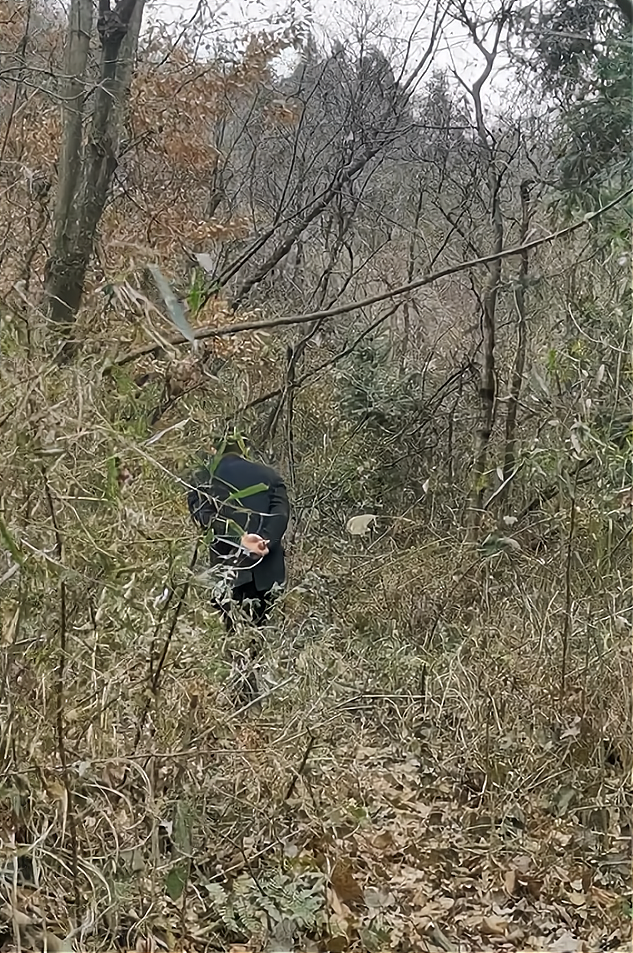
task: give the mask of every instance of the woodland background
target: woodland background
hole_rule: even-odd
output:
[[[631,9],[593,0],[522,6],[512,0],[471,7],[463,0],[423,0],[410,36],[394,35],[382,11],[360,6],[354,29],[320,46],[307,19],[290,8],[261,30],[228,34],[206,8],[176,27],[140,30],[144,0],[73,0],[65,11],[38,0],[2,0],[0,54],[0,942],[2,949],[271,950],[605,950],[630,948],[631,686]],[[289,584],[258,662],[259,704],[238,708],[230,692],[231,660],[251,639],[241,630],[228,646],[210,606],[183,486],[197,450],[223,422],[236,423],[286,476],[294,511],[288,538]],[[458,25],[480,66],[468,81],[447,67],[446,37]]]

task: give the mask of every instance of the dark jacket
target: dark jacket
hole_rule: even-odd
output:
[[[275,583],[283,584],[285,580],[285,562],[282,538],[288,525],[290,510],[285,484],[280,476],[272,469],[257,462],[248,460],[236,454],[226,454],[220,461],[213,474],[213,482],[218,482],[230,492],[245,490],[263,483],[267,488],[241,498],[231,517],[247,532],[256,533],[269,541],[269,553],[251,570],[240,570],[233,585],[240,586],[252,580],[259,592],[268,592]],[[205,468],[195,474],[192,483],[196,488],[188,493],[188,505],[194,519],[206,528],[214,518],[215,511],[209,490],[210,472]]]

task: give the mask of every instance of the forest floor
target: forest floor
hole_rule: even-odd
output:
[[[298,884],[312,870],[326,874],[312,889],[323,892],[321,937],[309,928],[303,942],[293,947],[275,914],[262,917],[268,929],[260,933],[257,945],[269,950],[399,950],[417,951],[548,950],[566,953],[631,949],[630,842],[624,817],[619,825],[619,812],[587,810],[586,791],[574,786],[568,771],[561,771],[552,785],[547,778],[535,779],[531,791],[517,791],[514,799],[486,790],[483,774],[445,771],[433,743],[416,745],[416,756],[396,742],[383,745],[358,744],[352,759],[349,746],[322,754],[314,748],[280,813],[284,830],[276,846],[252,837],[247,847],[255,859],[273,851]],[[256,918],[266,906],[255,899],[257,878],[249,859],[232,854],[233,890],[249,893]],[[287,917],[310,920],[310,905],[303,914],[300,892],[288,897]],[[241,738],[257,771],[257,730],[246,730]],[[621,781],[614,775],[610,785],[615,800]],[[254,946],[232,945],[234,953]],[[203,904],[198,912],[206,920]]]
[[[629,780],[622,758],[590,721],[574,714],[574,694],[561,716],[546,706],[553,693],[537,644],[514,638],[506,611],[504,632],[486,635],[485,651],[473,626],[458,644],[421,648],[398,632],[371,636],[356,619],[357,632],[309,615],[271,635],[260,656],[260,703],[235,705],[225,639],[214,616],[196,602],[168,645],[160,690],[146,720],[146,656],[156,651],[149,639],[127,642],[121,628],[101,635],[98,702],[89,702],[81,677],[69,682],[65,702],[72,806],[64,790],[49,710],[39,700],[43,682],[35,677],[38,663],[54,674],[42,655],[22,665],[20,677],[31,742],[23,774],[5,780],[0,821],[4,873],[0,911],[0,953],[43,949],[43,922],[52,953],[87,950],[273,951],[401,953],[548,950],[564,953],[631,950],[631,802]],[[74,644],[75,670],[95,679],[94,646],[81,635]],[[74,893],[73,864],[81,887]]]
[[[209,875],[209,856],[196,858],[184,898],[170,899],[170,875],[162,897],[148,883],[134,896],[118,896],[119,947],[140,951],[225,949],[237,953],[249,950],[288,951],[405,950],[423,953],[494,950],[548,950],[568,953],[631,949],[630,841],[616,829],[604,830],[604,819],[583,816],[581,792],[563,783],[552,796],[538,786],[511,802],[497,802],[477,788],[482,778],[453,777],[442,772],[435,757],[413,756],[392,743],[384,747],[359,745],[352,760],[349,749],[328,752],[324,760],[314,748],[303,771],[277,812],[275,837],[220,835],[208,850],[221,877]],[[38,924],[44,889],[17,890],[14,907],[6,905],[3,951],[20,949],[10,937],[13,916],[32,921],[23,949],[44,949]],[[66,921],[63,897],[57,898],[58,924],[49,921],[49,950],[112,949],[106,936],[94,935],[72,945],[58,941]],[[257,771],[261,733],[253,726],[238,733],[246,761]],[[337,766],[328,785],[328,764]],[[262,750],[263,760],[270,764],[270,752]]]

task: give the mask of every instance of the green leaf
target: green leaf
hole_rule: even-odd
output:
[[[0,516],[0,537],[16,563],[23,566],[24,559],[17,544],[5,523],[1,515]]]
[[[183,307],[172,290],[170,285],[156,265],[151,264],[147,266],[162,297],[168,310],[171,320],[184,337],[193,344],[195,341],[195,335],[186,318]]]
[[[239,490],[234,491],[226,500],[226,502],[238,501],[255,494],[268,490],[269,488],[266,484],[260,483],[253,486]]]
[[[182,864],[169,871],[166,878],[166,890],[171,900],[175,902],[179,900],[183,893],[186,883],[186,870]]]
[[[196,315],[204,303],[205,297],[205,284],[204,279],[200,272],[196,271],[193,276],[190,288],[187,297],[187,302],[190,313]]]
[[[119,497],[119,487],[117,477],[118,468],[117,463],[117,458],[114,456],[110,456],[106,462],[106,480],[105,493],[106,499],[113,501]]]
[[[179,800],[174,806],[173,829],[172,839],[179,852],[186,854],[191,854],[191,838],[190,821],[188,807],[183,801]]]

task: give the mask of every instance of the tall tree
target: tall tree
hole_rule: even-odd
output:
[[[486,185],[490,235],[490,250],[496,254],[502,252],[504,239],[504,216],[501,201],[502,186],[509,162],[486,120],[482,93],[494,69],[502,39],[506,32],[513,1],[500,6],[489,29],[484,24],[476,22],[470,15],[465,4],[459,0],[456,4],[456,19],[465,26],[475,47],[483,59],[484,64],[480,74],[471,86],[465,86],[473,105],[475,132],[481,158],[481,163]],[[479,393],[480,403],[479,420],[475,436],[469,527],[472,535],[479,525],[484,495],[487,483],[486,473],[489,447],[496,416],[497,394],[496,358],[497,304],[502,274],[502,259],[490,263],[485,287],[481,302],[481,327],[482,337]]]
[[[125,109],[128,99],[145,0],[119,0],[112,9],[109,0],[100,0],[97,24],[101,52],[98,80],[92,91],[92,111],[88,123],[85,117],[90,96],[88,62],[93,24],[93,0],[72,0],[69,12],[65,67],[66,78],[62,109],[63,129],[59,160],[53,239],[45,273],[45,286],[49,318],[67,333],[72,326],[82,298],[85,276],[93,250],[95,234],[103,211],[117,162]]]
[[[555,0],[543,11],[530,6],[516,17],[515,24],[523,46],[523,62],[549,102],[555,105],[555,125],[553,147],[557,162],[557,183],[568,209],[600,205],[609,190],[626,188],[633,170],[630,142],[633,129],[633,44],[629,17],[614,5],[597,0],[581,0],[573,4]]]

